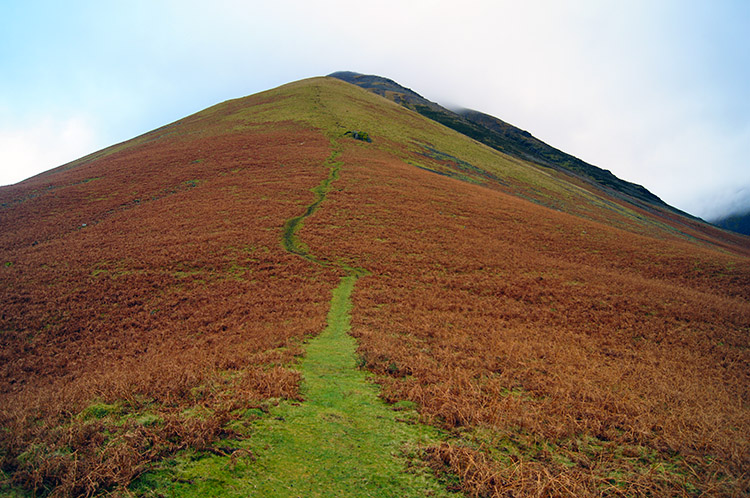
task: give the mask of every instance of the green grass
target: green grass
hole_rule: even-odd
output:
[[[325,198],[326,195],[330,188],[330,184],[338,178],[339,171],[341,164],[335,160],[339,152],[334,151],[328,159],[327,164],[329,167],[329,175],[322,180],[320,184],[311,190],[315,195],[315,200],[308,206],[302,215],[290,219],[285,223],[282,238],[282,244],[285,250],[291,253],[302,257],[314,263],[326,266],[328,264],[311,255],[308,248],[297,236],[297,232],[302,226],[304,220],[316,211]]]
[[[439,436],[436,429],[414,423],[415,414],[409,406],[400,406],[398,413],[379,399],[377,386],[369,382],[366,373],[356,368],[355,341],[348,333],[349,327],[350,296],[357,277],[349,274],[334,291],[325,331],[307,344],[307,354],[298,367],[304,378],[302,389],[303,403],[283,402],[270,407],[267,414],[257,411],[248,414],[244,431],[250,437],[242,440],[226,441],[216,446],[228,448],[227,456],[186,452],[161,464],[158,469],[140,478],[131,488],[137,496],[170,496],[191,497],[208,496],[317,497],[360,496],[396,497],[451,496],[416,458],[420,445],[435,442]]]

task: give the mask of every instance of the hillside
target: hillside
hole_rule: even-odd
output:
[[[722,228],[738,233],[746,235],[750,235],[750,212],[745,213],[740,213],[736,214],[712,221],[713,224]]]
[[[748,241],[657,204],[628,199],[575,174],[503,153],[380,96],[334,78],[312,78],[218,105],[0,191],[0,448],[2,493],[12,496],[85,496],[111,492],[144,496],[446,496],[453,492],[474,496],[738,496],[750,492],[749,344],[750,316],[750,250]]]
[[[667,206],[660,199],[643,187],[617,178],[611,172],[586,163],[579,159],[552,147],[534,137],[528,132],[515,127],[495,117],[468,109],[454,112],[424,98],[415,92],[402,86],[387,78],[350,72],[338,72],[330,75],[361,87],[385,97],[497,150],[518,158],[537,164],[573,174],[607,190],[611,194],[620,194],[624,199],[663,207]]]

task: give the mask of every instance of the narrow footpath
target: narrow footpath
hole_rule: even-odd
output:
[[[449,496],[443,487],[424,469],[414,466],[407,473],[407,462],[416,453],[418,444],[436,440],[436,430],[403,419],[417,417],[413,411],[394,411],[378,398],[378,387],[367,380],[367,374],[356,367],[356,340],[349,335],[351,302],[350,297],[358,277],[365,274],[364,270],[356,268],[343,268],[347,273],[333,293],[325,330],[307,344],[305,357],[298,366],[303,378],[302,392],[305,401],[297,406],[285,402],[272,410],[271,416],[259,421],[252,443],[253,450],[259,459],[247,470],[257,496],[282,497],[300,496],[321,497],[361,496],[398,497]],[[332,182],[338,179],[341,163],[336,161],[339,152],[333,151],[327,162],[331,173],[313,191],[317,198],[306,210],[304,215],[287,222],[282,242],[286,249],[316,264],[331,265],[316,258],[298,238],[296,233],[303,223],[323,202]]]

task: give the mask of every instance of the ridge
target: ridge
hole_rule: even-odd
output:
[[[355,85],[382,96],[506,154],[543,166],[566,172],[641,206],[645,203],[661,207],[669,207],[662,200],[642,186],[620,179],[609,171],[590,164],[551,146],[536,138],[527,131],[520,129],[497,118],[474,110],[464,109],[457,112],[452,111],[387,78],[348,71],[339,71],[328,75]]]

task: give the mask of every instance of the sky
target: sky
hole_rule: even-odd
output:
[[[202,0],[96,1],[0,0],[0,185],[11,184],[181,118],[222,101],[260,92],[292,81],[347,70],[388,77],[445,106],[477,109],[524,129],[545,142],[646,188],[677,208],[708,220],[750,208],[750,0],[549,0],[376,1]]]

